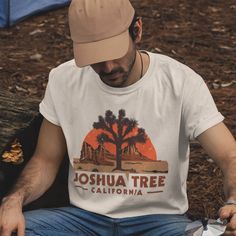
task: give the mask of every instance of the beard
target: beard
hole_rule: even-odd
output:
[[[131,72],[134,66],[136,59],[136,48],[134,44],[132,51],[128,57],[126,58],[125,59],[124,66],[120,66],[116,68],[114,68],[111,72],[107,73],[103,71],[99,72],[99,74],[98,74],[101,80],[106,84],[113,87],[124,87],[128,80]]]

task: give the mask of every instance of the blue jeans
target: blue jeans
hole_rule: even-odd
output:
[[[86,211],[76,207],[71,206],[67,207],[50,209],[43,209],[25,212],[26,226],[26,236],[183,236],[187,224],[191,222],[185,215],[162,215],[164,214],[121,218],[112,218]]]

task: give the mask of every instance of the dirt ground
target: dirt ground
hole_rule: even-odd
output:
[[[236,36],[236,0],[200,0],[196,1],[192,0],[135,0],[131,0],[137,10],[138,15],[142,16],[143,22],[143,40],[139,47],[148,50],[170,56],[188,65],[200,74],[205,80],[213,96],[220,111],[225,117],[225,122],[236,138]],[[33,97],[41,99],[44,93],[50,69],[72,58],[72,45],[69,34],[67,18],[67,8],[32,17],[9,29],[0,29],[0,87],[25,97]],[[190,203],[189,215],[194,218],[205,217],[217,218],[217,209],[222,205],[222,175],[220,171],[196,142],[192,142],[191,149],[190,168],[188,182],[188,192]]]

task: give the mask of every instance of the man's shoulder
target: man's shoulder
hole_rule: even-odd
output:
[[[49,81],[51,80],[59,82],[66,83],[68,82],[68,78],[71,81],[77,79],[75,80],[79,80],[80,76],[81,78],[82,73],[83,75],[87,73],[92,70],[87,66],[87,67],[80,68],[75,64],[75,60],[73,59],[72,59],[61,64],[51,70],[49,74]]]
[[[203,81],[202,77],[198,74],[192,69],[188,66],[181,62],[175,59],[165,55],[161,54],[154,53],[150,53],[151,60],[153,60],[152,73],[158,86],[160,86],[159,83],[163,84],[163,87],[170,89],[176,94],[177,94],[181,95],[184,89],[188,89],[196,87],[198,87]]]
[[[50,71],[53,73],[62,73],[75,70],[79,71],[79,68],[76,66],[75,61],[74,59],[67,61],[57,66]]]
[[[153,53],[150,54],[152,55],[155,65],[155,67],[158,73],[163,75],[163,76],[168,78],[169,80],[173,80],[176,82],[185,82],[186,80],[190,81],[195,80],[193,81],[198,80],[196,81],[202,80],[201,76],[197,73],[191,68],[183,63],[169,56],[161,54]]]
[[[176,71],[181,71],[189,73],[195,73],[193,69],[192,69],[188,66],[183,63],[185,62],[181,62],[176,59],[173,58],[169,56],[163,54],[151,53],[151,54],[156,62],[159,66],[160,69],[163,69],[171,71],[175,70]]]
[[[94,80],[94,78],[96,75],[90,66],[82,67],[84,68],[79,68],[76,64],[74,59],[69,61],[68,61],[59,65],[51,70],[49,74],[48,81],[48,85],[51,89],[52,90],[63,91],[67,92],[72,90],[76,87],[77,88],[82,89],[87,86],[90,86]]]

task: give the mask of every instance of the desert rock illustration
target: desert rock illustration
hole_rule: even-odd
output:
[[[156,152],[151,142],[143,128],[138,128],[138,123],[136,120],[127,118],[124,110],[119,110],[118,118],[109,110],[105,112],[105,117],[99,116],[98,121],[93,124],[94,129],[88,134],[83,143],[80,156],[79,158],[74,158],[74,169],[82,171],[102,172],[137,173],[168,173],[168,163],[165,161],[157,160],[156,156]]]

